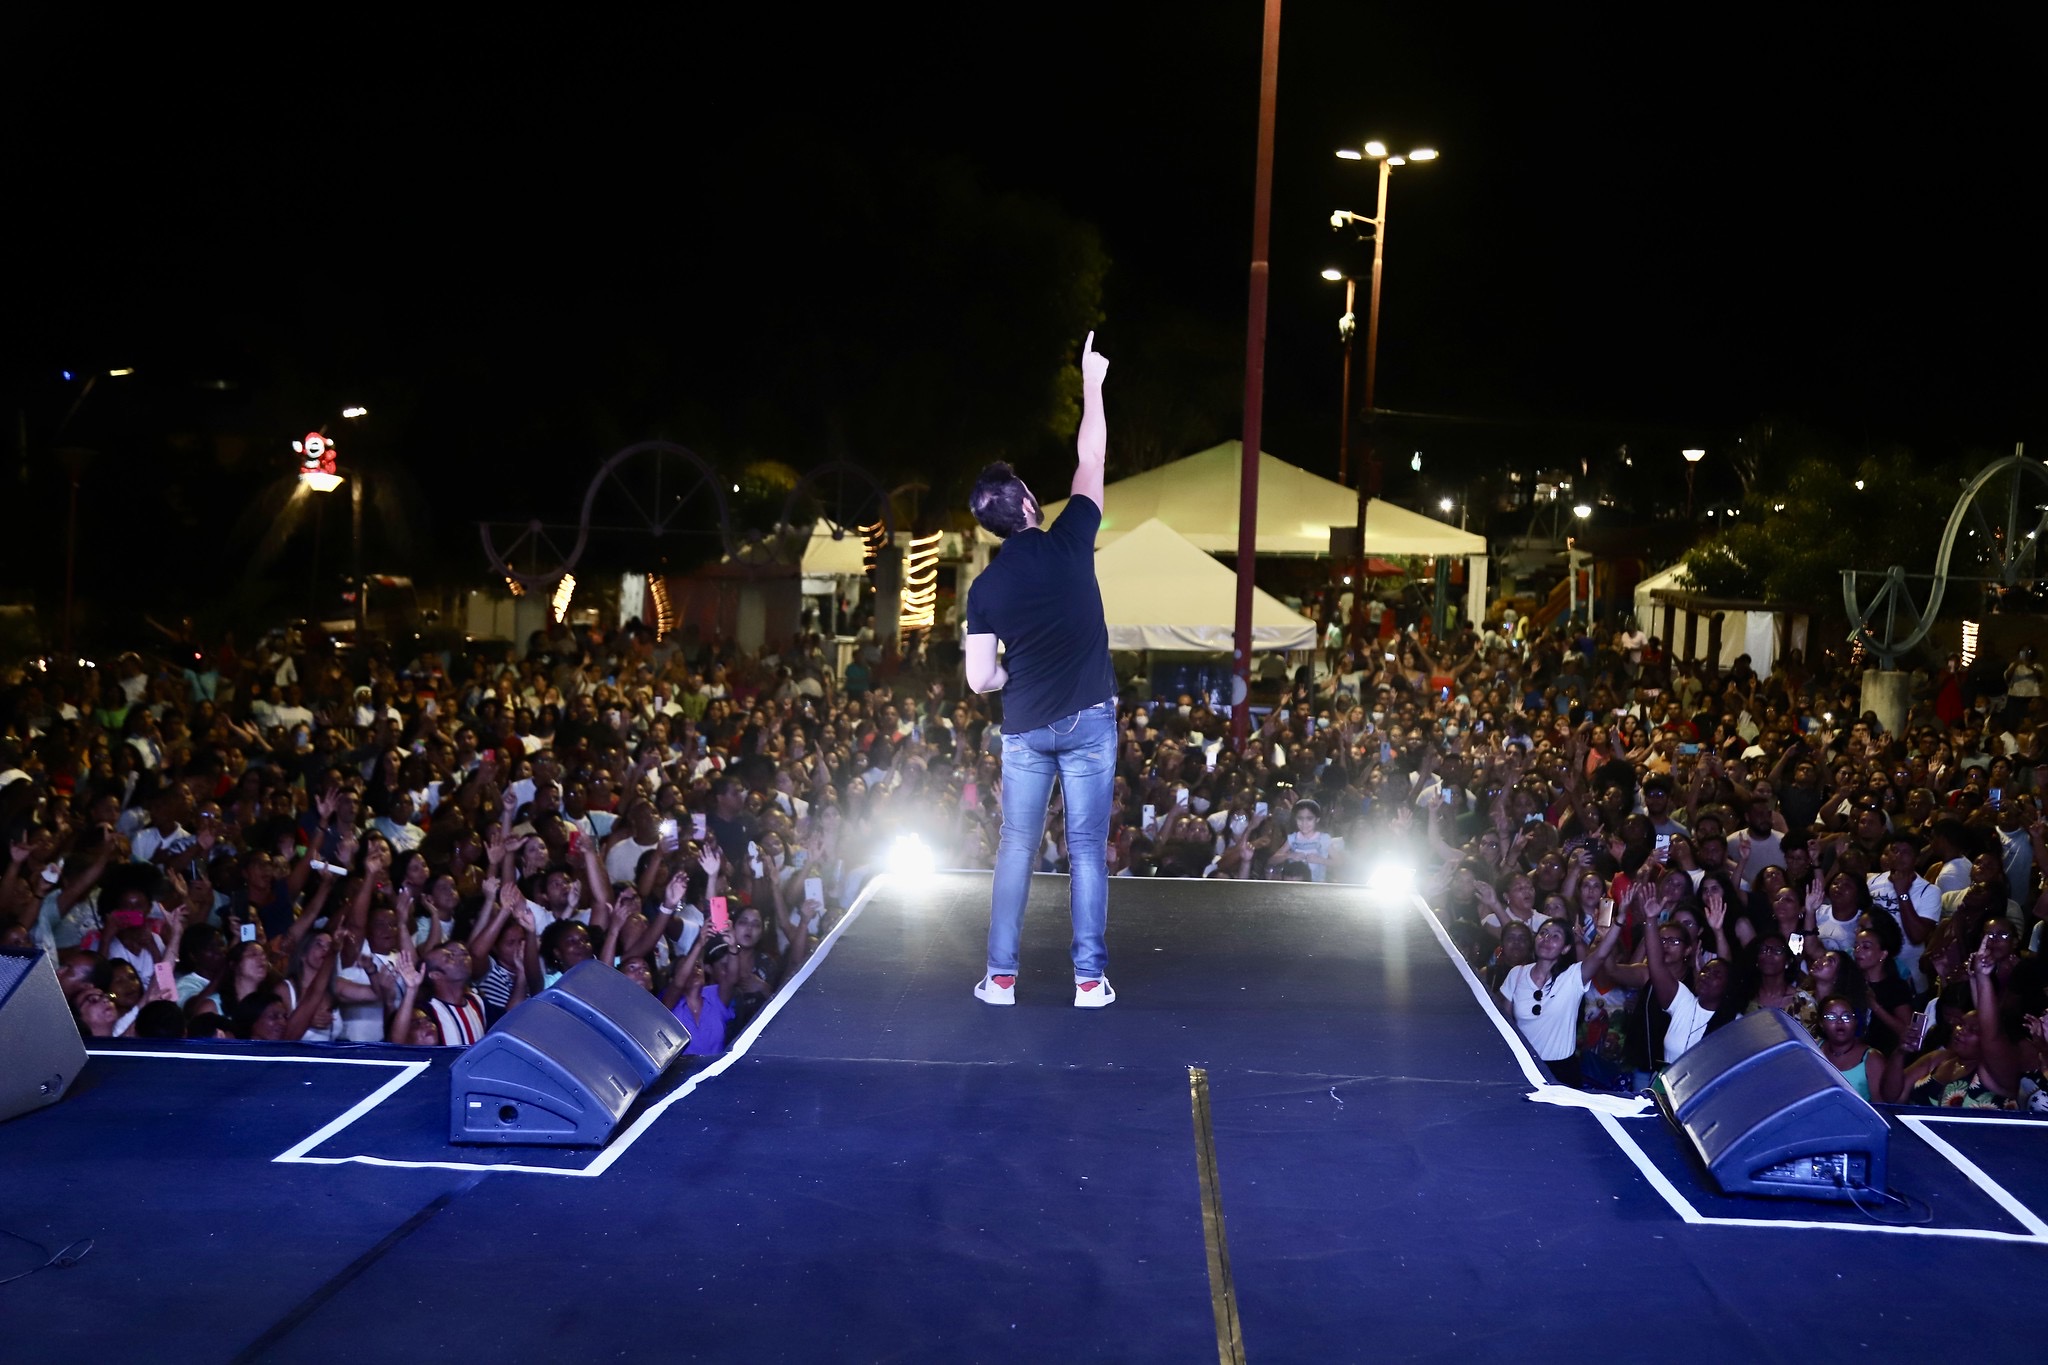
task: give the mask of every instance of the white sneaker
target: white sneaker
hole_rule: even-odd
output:
[[[1077,1008],[1102,1008],[1114,1003],[1117,995],[1105,977],[1086,980],[1077,980],[1074,1003]]]
[[[984,977],[973,989],[974,995],[985,1003],[1000,1006],[1013,1006],[1015,1002],[1015,984],[1016,978],[1014,974],[995,975],[991,974]]]

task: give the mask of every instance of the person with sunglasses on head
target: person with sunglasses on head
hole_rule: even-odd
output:
[[[1575,942],[1571,924],[1555,919],[1544,921],[1535,932],[1535,961],[1511,968],[1498,990],[1511,1011],[1519,1032],[1561,1085],[1577,1086],[1581,1078],[1578,1051],[1579,1020],[1585,984],[1611,953],[1619,937],[1619,928],[1611,922],[1611,907],[1600,916],[1591,936],[1581,933]]]

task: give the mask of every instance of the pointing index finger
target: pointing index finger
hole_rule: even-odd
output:
[[[1084,345],[1084,354],[1093,353],[1093,347],[1094,331],[1091,329],[1087,335]]]

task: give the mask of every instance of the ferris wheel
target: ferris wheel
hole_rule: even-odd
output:
[[[548,524],[537,519],[524,523],[478,523],[485,555],[498,572],[529,590],[545,590],[576,568],[594,530],[650,537],[656,540],[687,535],[716,536],[724,553],[731,555],[735,548],[728,503],[719,471],[695,452],[672,442],[652,440],[625,447],[601,464],[587,489],[576,524]],[[500,547],[498,536],[516,533]]]
[[[1849,639],[1872,650],[1887,669],[1930,634],[1950,581],[1994,584],[2007,589],[2040,576],[2040,541],[2048,532],[2048,465],[2025,458],[2023,443],[2011,454],[1985,467],[1965,485],[1946,522],[1932,574],[1908,574],[1896,564],[1881,573],[1843,569],[1843,601],[1852,624]],[[1866,605],[1859,602],[1858,580],[1881,579],[1882,583]],[[1908,583],[1917,580],[1927,582],[1925,604],[1914,603]]]

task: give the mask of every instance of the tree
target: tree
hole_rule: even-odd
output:
[[[1968,470],[1963,462],[1931,466],[1900,448],[1850,463],[1810,454],[1785,467],[1782,478],[1759,484],[1744,503],[1739,524],[1698,544],[1685,559],[1688,576],[1699,590],[1712,596],[1757,599],[1828,610],[1840,601],[1842,570],[1882,570],[1897,563],[1911,573],[1931,573],[1945,520]]]

